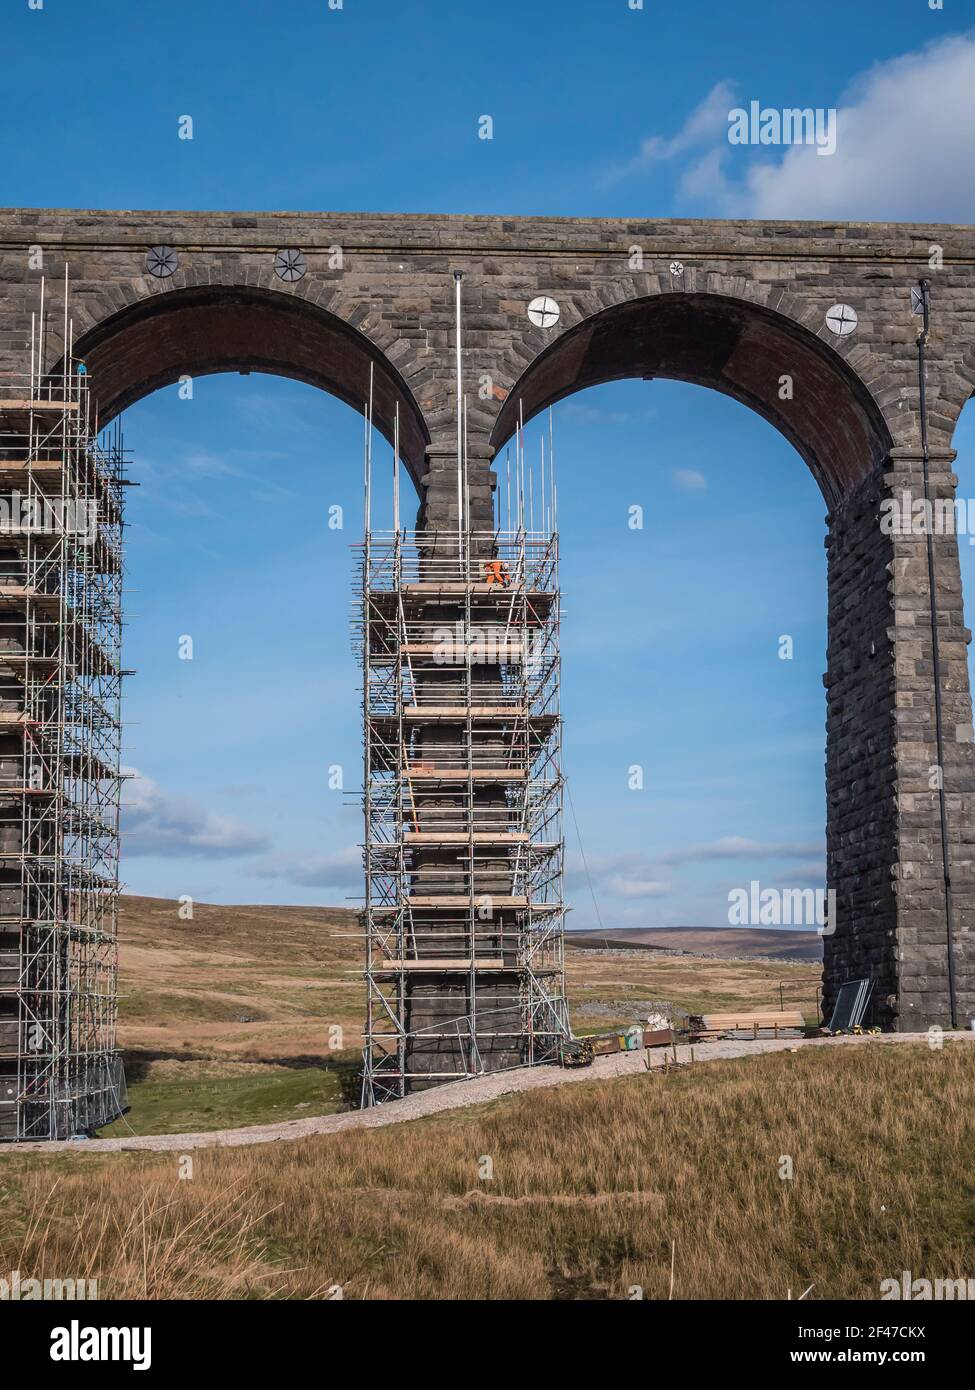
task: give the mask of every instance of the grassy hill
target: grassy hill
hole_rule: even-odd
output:
[[[970,1155],[975,1144],[975,1047],[882,1046],[865,1039],[860,1046],[771,1055],[529,1092],[391,1127],[312,1137],[296,1143],[195,1152],[191,1181],[181,1181],[179,1154],[3,1154],[0,1175],[0,1265],[32,1277],[70,1269],[75,1278],[95,1278],[102,1298],[321,1298],[400,1299],[585,1299],[668,1298],[673,1251],[675,1298],[799,1298],[874,1299],[881,1280],[908,1268],[917,1276],[969,1277],[975,1227]],[[359,987],[354,981],[356,942],[334,934],[353,929],[351,914],[339,910],[200,907],[192,923],[179,923],[173,903],[127,898],[122,921],[123,1037],[133,1081],[133,1128],[172,1130],[284,1118],[340,1105],[341,1072],[357,1055]],[[592,950],[572,943],[568,955],[569,989],[577,1031],[630,1020],[653,998],[707,1010],[728,1001],[801,1003],[811,1013],[817,966]],[[343,1028],[342,1049],[326,1048],[330,1023]],[[484,1154],[492,1157],[493,1178],[482,1179]],[[783,1154],[792,1160],[792,1177],[781,1177]]]
[[[355,1050],[361,1043],[362,984],[355,971],[360,955],[356,914],[349,909],[195,905],[192,921],[180,921],[177,902],[128,895],[122,899],[120,917],[120,1017],[123,1045],[130,1050],[300,1064],[322,1056],[330,1026],[342,1029],[342,1047]]]
[[[537,1091],[403,1125],[310,1138],[298,1143],[196,1153],[191,1181],[179,1180],[179,1155],[4,1155],[0,1193],[0,1266],[34,1276],[65,1271],[99,1280],[98,1296],[132,1298],[325,1298],[339,1286],[345,1299],[611,1299],[668,1297],[673,1247],[676,1298],[780,1299],[810,1291],[809,1299],[876,1299],[880,1281],[909,1268],[916,1277],[970,1277],[975,1224],[971,1156],[975,1142],[975,1048],[951,1041],[941,1049],[867,1044],[789,1053]],[[493,1158],[493,1178],[483,1181],[483,1155]],[[792,1158],[793,1177],[782,1178],[782,1155]]]
[[[343,1079],[352,1073],[361,1052],[362,983],[355,971],[359,953],[356,913],[346,909],[195,905],[192,921],[181,920],[175,901],[129,896],[121,899],[119,1039],[125,1053],[132,1113],[102,1133],[154,1133],[216,1128],[329,1112],[341,1107]]]
[[[339,1107],[361,1054],[364,991],[358,968],[362,945],[355,912],[349,909],[195,905],[192,921],[181,920],[176,901],[125,896],[120,913],[120,1042],[125,1051],[132,1112],[104,1133],[153,1133],[226,1127],[329,1112]],[[587,943],[570,934],[567,953],[567,977],[573,1028],[582,1034],[640,1022],[655,1001],[665,1000],[694,1012],[775,1004],[801,1008],[814,1020],[818,965],[663,956],[649,951],[625,957],[585,948]]]
[[[768,959],[813,962],[822,962],[823,937],[816,931],[734,927],[685,928],[632,928],[572,933],[571,940],[578,946],[676,951],[730,958]]]

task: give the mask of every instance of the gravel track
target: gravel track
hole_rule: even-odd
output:
[[[240,1128],[196,1133],[118,1137],[81,1141],[62,1141],[0,1145],[0,1157],[16,1154],[98,1153],[127,1151],[178,1152],[211,1147],[232,1147],[295,1141],[309,1136],[380,1127],[470,1106],[512,1093],[640,1073],[645,1070],[645,1057],[659,1070],[673,1054],[671,1048],[598,1056],[591,1067],[565,1070],[554,1065],[494,1073],[466,1081],[451,1083],[364,1111],[355,1111]],[[817,1047],[878,1046],[929,1042],[927,1032],[812,1039],[727,1040],[696,1044],[693,1048],[694,1064]],[[944,1038],[975,1044],[975,1032],[944,1032]],[[677,1048],[678,1060],[688,1061],[691,1050],[684,1044]]]

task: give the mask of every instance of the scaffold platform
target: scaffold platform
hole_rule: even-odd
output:
[[[91,1133],[126,1110],[125,1076],[116,1043],[121,695],[122,506],[125,454],[120,430],[98,440],[88,374],[73,356],[67,292],[56,313],[42,286],[38,311],[33,317],[29,372],[0,381],[0,1141],[63,1139]]]

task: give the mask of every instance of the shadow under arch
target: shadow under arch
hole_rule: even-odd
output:
[[[712,388],[748,405],[770,422],[790,441],[810,468],[830,508],[882,463],[893,442],[882,413],[862,380],[836,351],[793,319],[751,302],[719,294],[671,293],[623,302],[594,314],[564,333],[528,366],[507,395],[490,441],[497,453],[515,432],[520,406],[526,421],[555,402],[588,387],[626,378],[672,378]],[[782,397],[783,378],[791,379],[791,399]]]
[[[374,423],[383,435],[393,442],[395,407],[399,404],[401,457],[417,489],[426,467],[425,452],[430,437],[420,409],[401,375],[370,339],[338,317],[295,295],[254,287],[211,285],[175,290],[144,300],[102,320],[77,341],[74,353],[85,360],[91,374],[100,428],[142,397],[187,375],[193,377],[224,372],[260,372],[296,379],[324,390],[361,412],[369,395],[370,366],[374,369]]]

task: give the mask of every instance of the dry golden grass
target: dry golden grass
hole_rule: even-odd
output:
[[[355,913],[346,909],[195,905],[192,921],[181,921],[175,901],[124,896],[120,914],[120,1042],[127,1051],[155,1057],[220,1058],[291,1062],[319,1060],[328,1050],[329,1027],[342,1028],[344,1051],[360,1049],[363,1002],[362,980],[353,973],[359,943],[341,934],[356,931]]]
[[[105,1194],[97,1187],[86,1197],[67,1228],[58,1220],[64,1196],[60,1180],[53,1183],[36,1174],[24,1188],[29,1216],[24,1234],[13,1249],[11,1269],[37,1271],[36,1278],[85,1280],[87,1285],[103,1285],[102,1270],[110,1267],[109,1292],[98,1286],[99,1298],[124,1289],[123,1297],[150,1300],[212,1297],[237,1298],[267,1295],[268,1280],[277,1274],[267,1262],[254,1230],[270,1213],[242,1213],[238,1188],[232,1185],[199,1203],[184,1204],[178,1191],[167,1193],[154,1183],[132,1193],[129,1199],[102,1206]]]
[[[594,1032],[643,1018],[636,1001],[651,999],[666,1000],[694,1013],[718,1012],[725,1008],[754,1009],[782,1006],[802,1010],[811,1024],[817,1022],[817,987],[821,981],[821,964],[728,960],[704,957],[670,956],[636,950],[620,955],[575,948],[570,939],[566,956],[567,989],[572,1023],[577,1032]]]
[[[349,909],[195,904],[193,920],[182,921],[176,901],[128,896],[122,898],[120,920],[120,1041],[125,1053],[133,1113],[110,1130],[109,1134],[166,1132],[270,1121],[303,1109],[324,1114],[341,1103],[340,1078],[357,1065],[361,1053],[364,998],[356,914]],[[645,1017],[647,999],[666,999],[695,1012],[776,1005],[783,989],[785,1007],[802,1007],[813,1021],[818,966],[663,956],[647,951],[608,954],[577,948],[569,937],[567,978],[572,1024],[581,1033],[629,1025]],[[276,1065],[278,1081],[259,1087],[256,1067]],[[239,1085],[218,1071],[220,1064],[241,1065]],[[332,1079],[326,1095],[319,1084],[323,1068]]]
[[[287,1062],[320,1060],[326,1051],[329,1027],[342,1028],[344,1053],[350,1057],[360,1051],[365,990],[354,969],[360,962],[361,942],[353,937],[357,916],[350,909],[196,905],[192,922],[180,921],[176,901],[128,896],[122,898],[120,924],[120,1043],[129,1052],[157,1058],[220,1058]],[[581,1031],[597,1031],[641,1018],[636,1001],[661,997],[696,1012],[777,1004],[782,983],[785,1007],[801,1007],[813,1018],[820,966],[665,956],[639,950],[620,956],[576,949],[570,935],[567,953],[567,983],[574,1025]]]
[[[1,1170],[0,1266],[33,1277],[97,1277],[102,1297],[323,1297],[337,1284],[348,1298],[625,1298],[635,1285],[650,1299],[668,1297],[672,1240],[676,1243],[676,1298],[794,1298],[812,1283],[812,1298],[876,1298],[880,1280],[910,1268],[916,1276],[975,1277],[975,1049],[950,1044],[942,1051],[868,1044],[707,1064],[686,1072],[540,1090],[412,1124],[313,1138],[295,1144],[197,1152],[193,1181],[177,1180],[178,1155],[80,1156],[52,1161],[10,1156]],[[783,1154],[794,1161],[794,1180],[779,1177]],[[493,1163],[493,1181],[478,1174],[484,1155]]]

